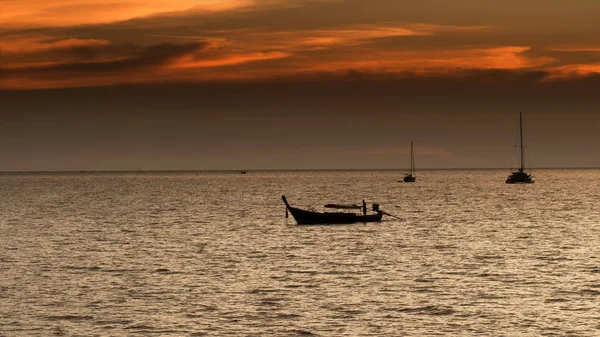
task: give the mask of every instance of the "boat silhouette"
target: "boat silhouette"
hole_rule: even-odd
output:
[[[536,181],[532,175],[525,172],[525,163],[524,148],[525,148],[523,140],[523,130],[522,113],[520,110],[520,166],[518,170],[511,173],[506,180],[506,184],[522,184],[533,183]]]
[[[372,222],[380,222],[385,212],[381,211],[378,204],[373,204],[372,208],[375,214],[367,214],[366,205],[363,199],[363,206],[357,206],[351,207],[347,206],[339,207],[329,207],[332,208],[339,208],[348,209],[357,207],[363,211],[362,215],[360,214],[344,212],[318,212],[305,210],[291,206],[284,195],[282,199],[286,207],[286,218],[287,216],[287,212],[291,213],[298,225],[319,224],[349,224],[363,222],[363,223]]]
[[[411,141],[410,163],[410,172],[405,175],[403,179],[404,182],[415,182],[416,180],[415,170],[414,155],[413,141]]]

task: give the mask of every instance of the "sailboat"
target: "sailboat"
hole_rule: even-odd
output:
[[[415,171],[414,158],[414,154],[413,141],[411,141],[411,146],[410,165],[410,173],[408,173],[404,176],[403,181],[406,182],[415,182],[416,180]]]
[[[511,173],[508,177],[506,181],[507,184],[526,183],[534,183],[535,181],[533,175],[529,174],[524,171],[525,167],[525,163],[524,148],[525,148],[523,140],[523,128],[522,117],[522,113],[520,110],[520,155],[521,153],[520,162],[520,166],[518,170]]]

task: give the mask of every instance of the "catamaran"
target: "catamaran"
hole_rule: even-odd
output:
[[[522,113],[520,110],[520,155],[521,153],[520,162],[520,166],[518,170],[511,173],[508,177],[506,181],[507,184],[526,183],[533,183],[536,181],[532,175],[525,172],[525,163],[524,148],[525,148],[523,140],[523,130]]]

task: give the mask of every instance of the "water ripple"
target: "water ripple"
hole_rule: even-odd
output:
[[[244,175],[214,172],[164,173],[17,174],[0,177],[0,336],[379,336],[592,336],[597,335],[600,261],[600,208],[596,207],[600,189],[598,184],[575,184],[571,181],[600,181],[600,170],[538,170],[538,183],[533,186],[509,186],[503,183],[506,172],[500,170],[424,171],[416,184],[397,184],[397,171],[344,171],[254,172]],[[309,208],[331,203],[377,202],[385,210],[404,219],[387,218],[383,223],[339,226],[296,226],[292,218],[286,219],[280,195],[285,194],[297,206]]]

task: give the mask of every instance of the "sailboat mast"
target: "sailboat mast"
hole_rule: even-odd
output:
[[[521,157],[520,170],[523,171],[524,171],[525,162],[524,153],[523,133],[522,113],[520,110],[520,139]]]
[[[413,141],[411,141],[411,175],[415,176],[414,175],[414,158]]]

